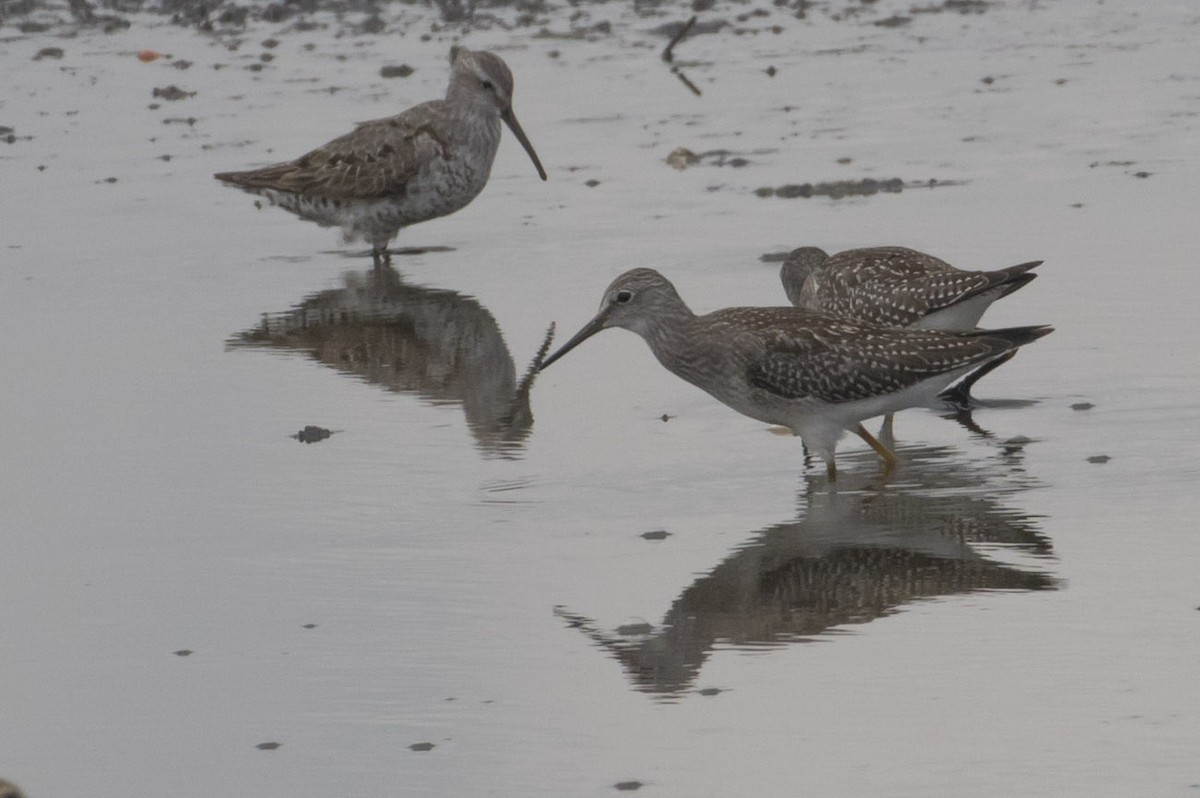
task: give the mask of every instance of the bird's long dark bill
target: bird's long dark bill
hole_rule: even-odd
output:
[[[540,367],[539,372],[544,370],[571,350],[593,335],[604,329],[604,320],[601,316],[597,316],[580,330],[579,332],[543,361]]]
[[[539,175],[543,181],[547,181],[547,175],[532,145],[525,134],[512,110],[508,109],[502,113],[502,118],[516,137],[531,159],[536,168]]]

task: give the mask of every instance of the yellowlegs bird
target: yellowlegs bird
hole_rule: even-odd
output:
[[[970,271],[957,269],[939,258],[905,247],[884,246],[846,250],[831,256],[817,247],[801,247],[790,252],[779,273],[786,293],[792,305],[878,326],[965,331],[975,329],[987,308],[995,301],[1019,289],[1037,277],[1030,271],[1043,261],[1033,261],[993,271]],[[970,389],[977,380],[1015,355],[1014,349],[1008,355],[990,361],[944,393],[942,398],[964,409],[971,405]]]
[[[621,275],[607,289],[596,316],[542,364],[543,370],[593,334],[610,327],[622,327],[641,335],[664,367],[742,414],[766,423],[787,427],[825,461],[829,478],[836,479],[834,448],[845,431],[852,431],[869,444],[883,460],[886,472],[897,462],[894,454],[861,426],[864,419],[928,403],[956,379],[1052,331],[1048,325],[975,332],[900,329],[871,326],[804,309],[743,307],[722,309],[699,317],[691,311],[668,280],[653,269],[638,268]]]
[[[451,77],[445,99],[422,103],[394,116],[361,123],[352,131],[296,159],[250,171],[217,173],[216,178],[267,198],[273,204],[323,226],[340,226],[347,241],[363,239],[371,243],[377,266],[389,261],[388,244],[401,228],[455,212],[470,203],[484,189],[500,141],[502,119],[526,151],[544,182],[548,176],[512,109],[514,81],[508,66],[495,54],[458,47],[451,50]]]

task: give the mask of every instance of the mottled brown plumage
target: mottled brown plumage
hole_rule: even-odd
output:
[[[845,431],[853,431],[869,443],[890,466],[895,456],[861,427],[861,420],[932,402],[939,392],[966,374],[1052,331],[1048,326],[1014,328],[987,332],[960,332],[888,328],[866,325],[803,309],[788,307],[737,307],[697,316],[687,307],[671,283],[655,270],[642,268],[624,273],[608,287],[597,316],[542,364],[544,369],[590,336],[608,327],[623,327],[641,335],[664,367],[741,413],[764,422],[784,426],[803,438],[807,446],[825,460],[830,476],[835,476],[834,453],[837,441]]]
[[[512,111],[513,77],[501,58],[489,52],[456,48],[451,51],[452,71],[446,98],[422,103],[395,116],[361,123],[354,130],[293,160],[249,171],[218,173],[215,178],[265,197],[272,203],[318,224],[341,227],[347,240],[364,239],[371,243],[377,262],[386,261],[387,245],[403,227],[452,213],[467,205],[485,187],[500,138],[500,121],[506,123],[529,155],[543,181],[547,175]]]

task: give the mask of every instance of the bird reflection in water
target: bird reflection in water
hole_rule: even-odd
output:
[[[487,456],[518,458],[534,424],[528,393],[553,336],[552,324],[542,346],[524,375],[518,380],[513,359],[493,315],[473,298],[452,291],[406,284],[391,267],[363,272],[347,272],[342,286],[311,295],[289,311],[263,314],[261,325],[233,336],[229,345],[303,351],[324,364],[396,392],[415,394],[431,404],[461,404],[476,445]]]
[[[981,470],[972,468],[947,447],[909,449],[902,483],[876,489],[864,474],[860,490],[829,490],[822,481],[810,481],[804,496],[806,507],[798,519],[754,532],[752,539],[682,591],[658,625],[632,624],[609,632],[590,619],[559,606],[554,612],[621,662],[635,688],[668,700],[692,689],[704,662],[716,646],[748,648],[802,642],[852,624],[866,624],[918,601],[982,591],[1036,591],[1057,589],[1057,580],[1046,570],[1054,554],[1036,519],[1004,505],[1004,500],[1033,485],[1020,469],[1019,454],[1007,450]],[[1003,549],[1027,564],[1020,566],[987,557],[986,550]]]

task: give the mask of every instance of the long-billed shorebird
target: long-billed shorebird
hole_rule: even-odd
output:
[[[469,204],[486,185],[501,136],[500,121],[506,123],[529,156],[543,182],[548,176],[512,110],[514,79],[505,62],[492,53],[457,47],[451,49],[451,76],[445,99],[421,103],[395,116],[361,123],[352,131],[296,159],[248,171],[217,173],[216,178],[267,198],[273,204],[324,226],[340,226],[347,241],[363,239],[371,243],[376,265],[389,261],[388,244],[403,227],[453,213]]]
[[[815,246],[794,249],[781,266],[780,277],[787,296],[794,306],[879,326],[965,331],[974,329],[991,303],[1023,287],[1038,275],[1030,271],[1043,261],[1033,261],[993,271],[963,271],[936,257],[904,247],[882,246],[845,250],[831,256]],[[1015,349],[1005,356],[993,360],[971,373],[944,394],[943,398],[965,409],[971,405],[970,389],[977,380],[1015,355]]]
[[[663,367],[739,412],[762,422],[787,427],[825,461],[829,478],[836,479],[834,454],[837,442],[847,430],[856,433],[879,454],[887,472],[896,464],[895,454],[862,427],[862,420],[929,403],[953,381],[1052,331],[1048,325],[985,331],[960,332],[876,327],[794,307],[741,307],[724,309],[698,316],[692,312],[667,279],[653,269],[638,268],[621,275],[606,289],[598,314],[540,366],[543,370],[596,332],[620,326],[641,335]]]

